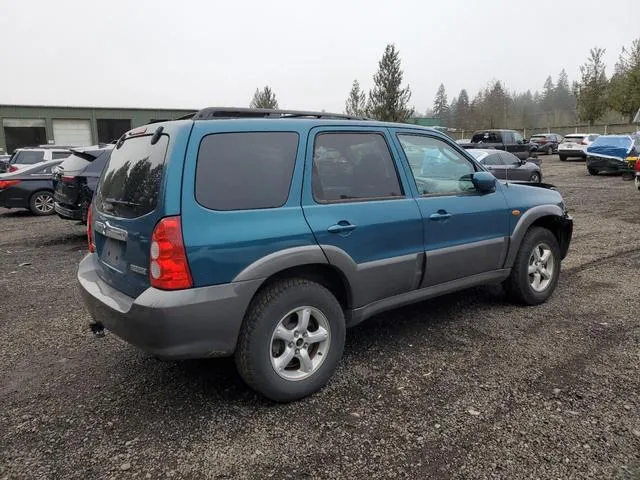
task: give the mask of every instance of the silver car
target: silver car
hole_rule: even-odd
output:
[[[541,183],[542,179],[541,168],[533,159],[521,160],[511,153],[499,150],[487,149],[473,149],[468,151],[476,160],[484,166],[498,179],[518,181],[525,181],[533,183]]]

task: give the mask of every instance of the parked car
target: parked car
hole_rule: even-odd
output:
[[[56,213],[63,219],[80,220],[86,223],[87,208],[91,202],[101,174],[110,157],[113,145],[104,144],[88,147],[71,149],[71,155],[63,161],[55,171],[53,178],[55,209]]]
[[[50,215],[54,213],[53,191],[52,184],[52,170],[63,161],[58,159],[39,163],[25,167],[17,171],[0,175],[0,207],[24,209],[30,210],[35,215]]]
[[[563,137],[560,135],[552,133],[545,134],[541,134],[531,135],[530,142],[536,146],[536,151],[546,153],[547,155],[551,155],[558,152],[558,148],[559,144],[563,141]]]
[[[480,148],[481,149],[493,148],[499,150],[503,150],[512,153],[521,159],[526,159],[532,156],[536,150],[536,145],[525,140],[517,131],[511,130],[481,130],[474,133],[470,143],[460,144],[463,148],[468,149]]]
[[[640,155],[640,136],[634,134],[632,135],[607,135],[599,136],[592,144],[587,147],[587,169],[590,175],[596,175],[599,173],[618,173],[629,171],[628,159],[631,157],[636,157]]]
[[[332,376],[342,356],[346,328],[386,310],[477,285],[502,281],[511,300],[528,305],[544,303],[555,289],[561,265],[569,247],[573,225],[560,193],[546,186],[500,183],[449,137],[426,127],[361,120],[326,113],[249,109],[206,108],[189,119],[160,123],[132,130],[119,139],[100,180],[88,216],[89,253],[80,263],[77,275],[85,305],[92,316],[94,333],[105,328],[156,357],[178,359],[235,355],[237,368],[246,383],[272,400],[289,402],[319,390]],[[408,157],[421,155],[430,151],[431,168]]]
[[[517,181],[525,181],[535,183],[541,183],[542,179],[541,167],[536,162],[525,160],[521,160],[511,153],[497,150],[483,149],[473,149],[468,152],[498,179]]]
[[[71,154],[69,149],[51,148],[44,147],[30,148],[24,148],[16,149],[9,160],[8,165],[7,172],[14,172],[25,167],[52,160],[67,158]]]
[[[586,159],[586,149],[595,139],[599,137],[599,134],[592,134],[576,133],[566,135],[558,147],[558,154],[561,161],[565,161],[569,158],[579,158]]]

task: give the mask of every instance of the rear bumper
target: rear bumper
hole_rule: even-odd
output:
[[[54,205],[55,212],[61,217],[66,219],[77,220],[82,220],[82,210],[79,208],[72,209],[64,206],[57,202],[55,202]]]
[[[129,343],[153,355],[164,358],[178,359],[228,356],[233,354],[244,315],[251,299],[263,280],[256,280],[175,291],[163,291],[150,287],[135,299],[127,296],[110,286],[97,275],[97,255],[89,254],[80,263],[77,275],[83,300],[94,322],[100,323],[107,329]]]
[[[586,154],[583,150],[575,149],[563,149],[559,148],[558,150],[558,154],[569,157],[575,157],[586,158]]]

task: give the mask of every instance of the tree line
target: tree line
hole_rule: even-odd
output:
[[[571,84],[564,68],[559,72],[555,80],[549,75],[540,91],[511,92],[498,80],[492,80],[472,98],[464,88],[450,102],[444,84],[440,84],[435,96],[432,108],[425,112],[423,116],[439,118],[441,125],[464,130],[472,130],[478,128],[535,128],[568,125],[580,122],[593,124],[608,115],[616,114],[623,117],[630,123],[640,107],[640,37],[627,48],[623,47],[611,77],[607,78],[605,65],[603,59],[606,50],[598,47],[591,48],[587,61],[580,67],[580,77]],[[393,44],[388,44],[378,64],[378,69],[373,78],[373,88],[367,92],[362,89],[358,80],[354,80],[345,103],[345,113],[355,117],[366,117],[385,121],[404,122],[417,115],[415,109],[410,104],[411,90],[409,85],[403,86],[403,73],[399,52]],[[277,108],[278,104],[274,92],[268,86],[256,90],[250,106],[257,108]]]

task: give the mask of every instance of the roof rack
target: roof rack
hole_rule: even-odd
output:
[[[364,118],[341,114],[322,112],[287,110],[278,110],[254,108],[209,107],[201,110],[190,116],[180,117],[184,119],[190,118],[194,120],[228,119],[231,118],[305,118],[328,119],[357,120],[367,120]]]

